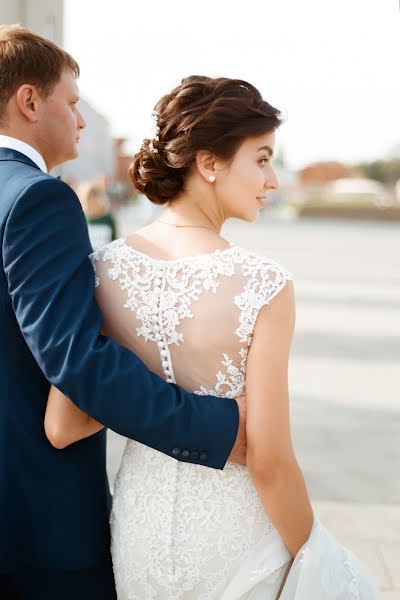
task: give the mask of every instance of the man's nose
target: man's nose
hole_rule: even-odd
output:
[[[79,112],[78,124],[80,129],[82,129],[86,127],[86,123],[81,113]]]

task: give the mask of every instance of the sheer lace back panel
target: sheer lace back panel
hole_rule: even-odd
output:
[[[284,286],[291,275],[276,263],[233,245],[228,249],[172,261],[154,259],[134,249],[121,239],[94,253],[93,258],[97,280],[97,296],[104,318],[104,332],[135,352],[152,371],[190,391],[234,398],[245,390],[246,358],[259,308],[269,302]]]

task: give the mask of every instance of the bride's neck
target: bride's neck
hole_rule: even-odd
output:
[[[168,204],[167,208],[162,212],[161,218],[177,225],[186,225],[207,227],[214,230],[219,234],[226,219],[222,210],[218,207],[213,193],[194,193],[189,191],[180,195]]]

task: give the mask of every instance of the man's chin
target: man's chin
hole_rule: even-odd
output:
[[[71,153],[71,157],[67,160],[72,160],[77,158],[79,154],[79,150],[77,145],[76,145]]]
[[[76,146],[67,154],[69,155],[65,155],[62,162],[65,162],[73,160],[77,158],[79,154],[78,147]]]
[[[77,147],[74,151],[70,151],[69,153],[62,156],[57,157],[51,164],[49,170],[51,170],[62,165],[63,164],[69,161],[73,160],[77,158],[79,154]]]

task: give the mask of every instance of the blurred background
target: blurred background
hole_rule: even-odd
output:
[[[83,203],[94,247],[131,232],[154,217],[158,210],[132,188],[126,172],[132,156],[145,136],[151,136],[152,108],[161,96],[190,74],[237,77],[252,82],[269,102],[283,111],[286,121],[277,134],[275,166],[281,186],[254,224],[229,221],[222,232],[232,241],[275,258],[295,274],[298,314],[290,371],[292,419],[295,446],[317,513],[339,538],[355,550],[368,564],[387,600],[400,599],[400,161],[399,7],[396,0],[341,0],[329,3],[316,0],[212,1],[154,0],[150,3],[125,0],[99,1],[59,0],[0,0],[0,23],[20,23],[64,46],[80,63],[81,110],[88,125],[81,137],[79,158],[62,166],[58,173],[76,189]],[[124,441],[110,431],[108,465],[111,485],[119,463]]]

